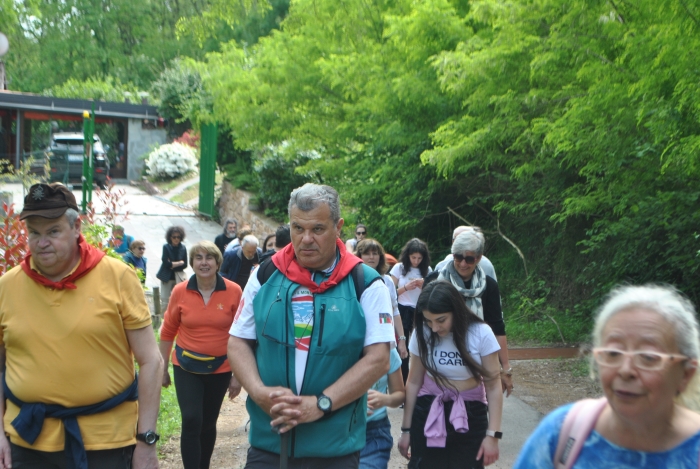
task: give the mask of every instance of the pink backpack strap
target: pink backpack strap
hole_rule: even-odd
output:
[[[593,429],[601,413],[608,403],[605,397],[597,399],[586,399],[576,402],[572,407],[566,416],[561,429],[554,459],[554,467],[557,469],[571,469],[577,458],[586,440]]]

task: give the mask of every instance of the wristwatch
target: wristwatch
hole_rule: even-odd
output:
[[[160,436],[160,435],[150,430],[143,433],[136,434],[136,438],[137,440],[145,442],[149,446],[153,445],[159,440]]]
[[[398,338],[399,342],[401,340],[406,340],[406,336],[399,336]]]
[[[499,431],[486,430],[486,435],[500,440],[501,438],[502,440],[503,433]]]
[[[321,393],[317,398],[317,405],[318,409],[322,411],[325,415],[329,415],[332,411],[332,400],[327,396]]]

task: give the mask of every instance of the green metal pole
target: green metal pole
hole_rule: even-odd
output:
[[[86,110],[83,113],[84,149],[81,184],[82,188],[82,196],[81,209],[83,214],[86,214],[87,202],[87,177],[90,165],[88,162],[88,157],[91,156],[92,150],[92,136],[90,133],[90,112]]]
[[[199,197],[199,212],[211,216],[214,214],[214,195],[215,181],[216,161],[217,139],[217,123],[211,124],[203,124],[201,130],[200,178]]]
[[[93,189],[94,169],[94,158],[93,154],[95,125],[95,104],[93,100],[92,107],[92,111],[90,115],[89,130],[90,152],[88,156],[89,167],[88,172],[87,184],[88,196],[88,203],[92,202]]]

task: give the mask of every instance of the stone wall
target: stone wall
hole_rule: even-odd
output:
[[[129,119],[128,130],[128,140],[127,157],[128,155],[127,178],[130,180],[141,180],[141,176],[144,165],[144,157],[151,151],[153,147],[167,143],[167,131],[163,128],[143,128],[141,119]]]
[[[275,232],[280,223],[252,209],[250,201],[254,198],[254,194],[236,188],[226,181],[223,181],[221,195],[217,207],[222,223],[227,218],[233,218],[237,220],[239,229],[245,223],[250,224],[254,234],[262,243],[267,235]]]

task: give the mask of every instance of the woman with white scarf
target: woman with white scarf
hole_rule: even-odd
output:
[[[482,238],[473,231],[466,231],[457,236],[452,246],[453,259],[440,273],[438,279],[447,281],[453,284],[463,297],[468,308],[490,326],[500,346],[499,357],[502,369],[501,374],[502,389],[508,397],[513,390],[512,369],[509,364],[506,333],[500,298],[500,293],[497,281],[485,274],[479,263],[483,255],[484,243]]]

